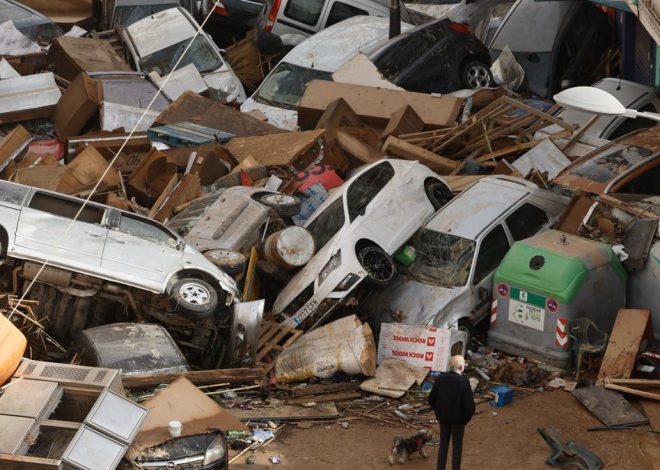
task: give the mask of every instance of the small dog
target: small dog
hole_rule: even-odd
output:
[[[391,453],[388,459],[391,466],[396,462],[403,464],[407,461],[408,457],[413,453],[418,452],[425,458],[429,457],[425,448],[426,444],[434,438],[434,436],[432,432],[428,430],[419,430],[414,436],[405,439],[400,436],[395,437]]]

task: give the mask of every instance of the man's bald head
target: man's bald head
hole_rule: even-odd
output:
[[[465,365],[465,360],[463,356],[459,355],[455,355],[450,358],[449,363],[449,367],[451,371],[454,371],[459,373],[463,372]]]

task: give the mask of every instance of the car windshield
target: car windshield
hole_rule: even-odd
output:
[[[635,146],[628,146],[624,147],[617,145],[607,150],[602,154],[597,157],[589,159],[577,166],[570,172],[572,175],[582,177],[593,181],[602,183],[610,181],[629,170],[632,167],[652,155],[652,152],[648,149]]]
[[[283,62],[279,64],[263,83],[255,95],[254,99],[260,103],[288,109],[296,109],[299,102],[304,92],[306,84],[315,79],[319,80],[332,81],[332,73],[319,70],[307,68]]]
[[[415,244],[416,254],[415,260],[409,272],[419,281],[444,287],[459,287],[467,284],[475,251],[476,242],[461,237],[428,229],[422,229]]]
[[[194,65],[200,73],[205,73],[214,71],[220,68],[224,65],[221,57],[212,47],[206,37],[202,36],[197,36],[194,40],[192,45],[181,62],[177,67],[180,69],[190,64]],[[166,75],[170,73],[185,50],[189,42],[185,40],[140,59],[140,66],[143,71],[149,72],[156,71],[161,75]]]
[[[120,6],[116,8],[113,21],[113,27],[122,26],[126,27],[142,19],[164,10],[172,7],[172,4],[159,4],[155,5],[131,6]]]
[[[373,63],[384,76],[393,81],[400,72],[425,54],[433,46],[441,42],[447,34],[446,20],[439,20],[432,23],[411,30],[404,33],[394,40],[389,42],[385,48],[377,52],[371,58]]]
[[[343,227],[345,220],[343,199],[339,197],[310,223],[306,228],[310,231],[315,241],[317,251],[323,248],[328,241]]]

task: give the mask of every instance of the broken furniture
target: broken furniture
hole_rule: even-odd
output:
[[[0,467],[17,465],[21,468],[114,470],[121,460],[138,433],[148,410],[125,398],[119,370],[97,368],[24,360],[14,375],[0,399],[0,426],[3,430],[0,440]]]
[[[573,341],[573,349],[576,357],[575,362],[576,373],[575,376],[575,381],[579,380],[580,370],[583,356],[587,356],[589,367],[588,371],[592,369],[592,357],[598,354],[602,354],[607,346],[609,335],[600,330],[590,318],[573,318],[568,325],[568,337]]]
[[[546,464],[556,468],[568,468],[572,466],[576,466],[583,470],[598,470],[603,467],[603,462],[599,457],[573,441],[563,441],[559,432],[551,428],[536,428],[539,433],[551,449],[551,455],[546,459]]]

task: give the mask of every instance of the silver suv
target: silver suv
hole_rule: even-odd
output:
[[[177,311],[197,319],[206,318],[217,310],[222,295],[227,305],[239,297],[235,282],[177,235],[166,227],[150,219],[108,206],[90,202],[85,205],[82,199],[0,180],[0,259],[10,258],[21,261],[42,263],[47,260],[49,266],[84,274],[157,294],[170,296],[176,304]]]

